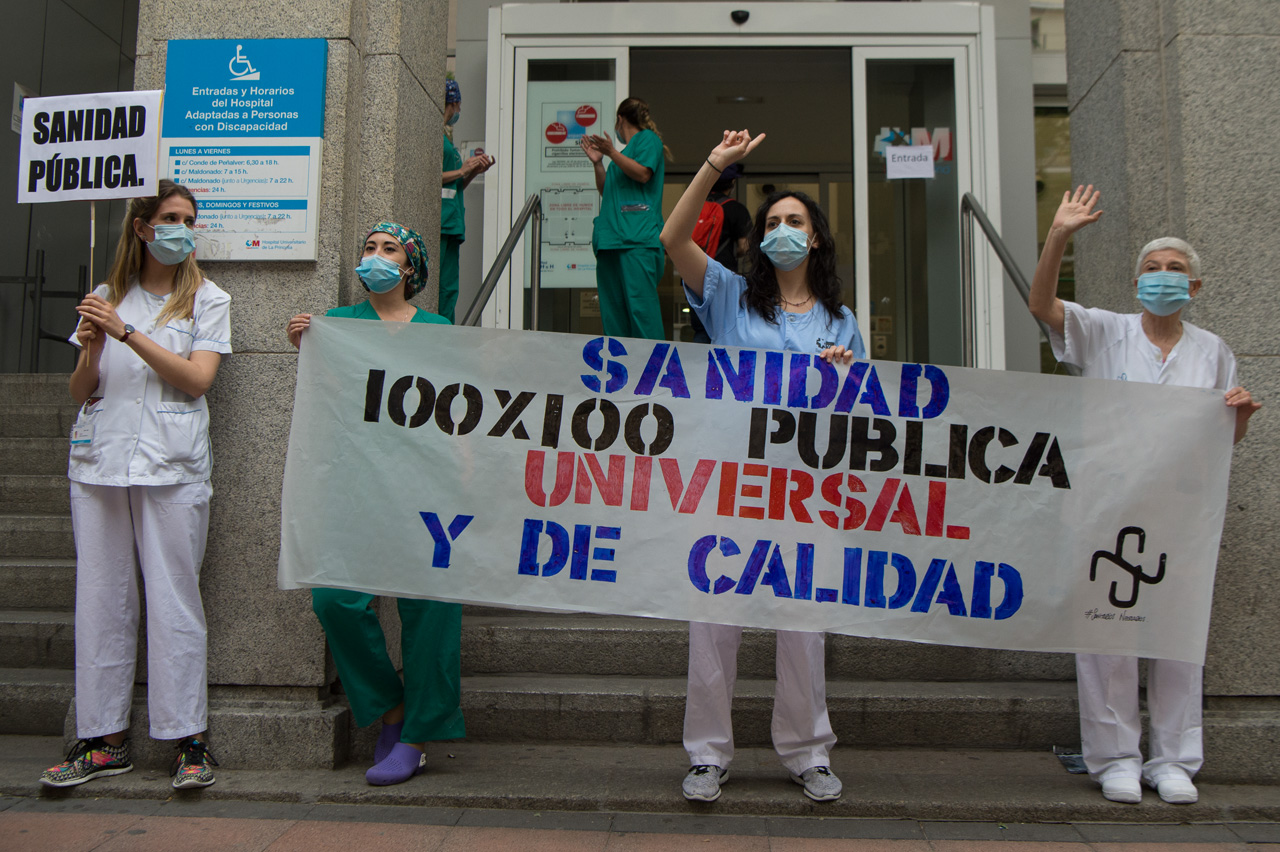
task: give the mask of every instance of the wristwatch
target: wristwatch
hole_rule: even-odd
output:
[[[129,337],[136,329],[130,324],[124,324],[124,331],[122,335],[118,340],[123,343],[126,342]]]

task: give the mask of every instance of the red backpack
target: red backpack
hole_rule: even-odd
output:
[[[709,256],[714,258],[720,247],[722,233],[725,220],[723,204],[731,199],[727,197],[720,201],[706,201],[701,209],[697,223],[693,231],[692,239]]]

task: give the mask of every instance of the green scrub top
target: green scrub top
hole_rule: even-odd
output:
[[[659,235],[662,229],[662,196],[664,176],[663,142],[654,131],[644,129],[635,134],[620,153],[653,171],[650,180],[644,183],[633,181],[612,161],[607,167],[600,211],[594,222],[593,244],[596,249],[617,249],[643,247],[660,247]]]
[[[442,187],[441,216],[441,234],[457,237],[459,242],[463,241],[465,234],[465,214],[463,198],[464,180],[460,178],[455,181]],[[462,167],[462,157],[446,134],[443,146],[443,172],[458,170]]]
[[[354,305],[336,307],[326,312],[325,316],[330,317],[381,320],[378,314],[369,301],[366,300]],[[415,323],[444,324],[450,324],[448,320],[441,316],[417,308],[414,316],[411,321]]]

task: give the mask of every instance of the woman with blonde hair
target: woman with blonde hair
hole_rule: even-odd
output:
[[[161,179],[157,196],[130,200],[110,275],[77,308],[80,320],[71,342],[82,349],[70,381],[71,396],[82,406],[72,430],[69,465],[72,519],[77,553],[76,624],[76,725],[79,739],[64,762],[43,772],[42,783],[61,788],[132,770],[128,741],[140,607],[137,575],[139,568],[146,592],[148,645],[148,706],[151,737],[179,741],[171,785],[177,789],[212,785],[214,760],[207,747],[207,631],[199,587],[199,573],[207,540],[211,466],[206,395],[224,355],[230,355],[230,296],[204,277],[193,255],[196,201],[186,187]]]
[[[649,112],[648,104],[639,98],[627,98],[618,107],[614,132],[624,147],[618,151],[608,133],[584,136],[579,145],[593,165],[597,189],[601,196],[600,212],[593,224],[592,246],[597,260],[597,287],[604,332],[608,335],[660,340],[666,338],[657,291],[666,261],[659,238],[663,225],[661,207],[665,168],[664,157],[671,157]]]

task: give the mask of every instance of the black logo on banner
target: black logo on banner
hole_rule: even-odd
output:
[[[1124,557],[1124,549],[1125,539],[1130,536],[1137,536],[1137,554],[1143,554],[1145,542],[1145,531],[1139,527],[1128,526],[1121,529],[1118,535],[1114,552],[1099,550],[1093,554],[1090,571],[1090,581],[1095,581],[1099,559],[1105,559],[1128,573],[1132,579],[1132,590],[1127,600],[1121,600],[1118,596],[1118,581],[1112,582],[1109,594],[1110,603],[1117,608],[1131,608],[1136,604],[1141,583],[1158,584],[1164,578],[1167,554],[1160,553],[1158,568],[1154,574],[1146,574],[1141,564],[1133,564]]]

